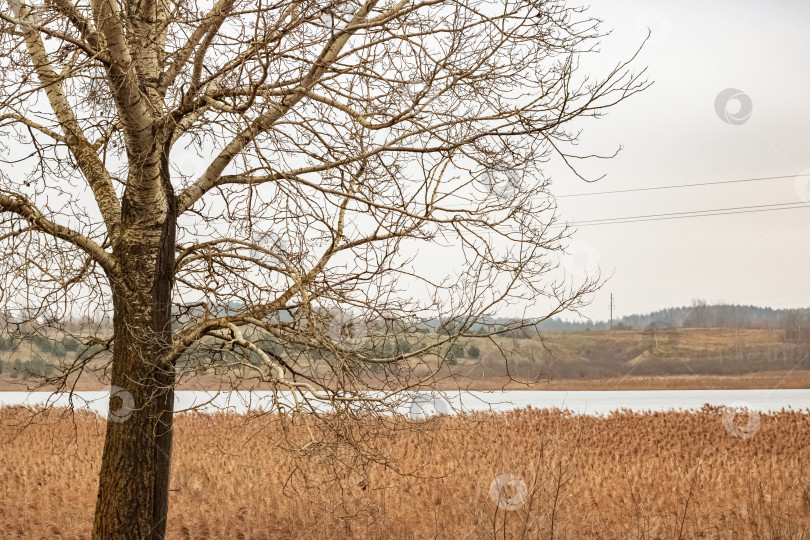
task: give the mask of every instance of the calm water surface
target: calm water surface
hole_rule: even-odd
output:
[[[524,407],[566,409],[576,413],[600,415],[623,409],[635,411],[658,411],[698,409],[705,405],[744,407],[761,412],[776,411],[783,409],[804,410],[810,413],[810,389],[760,389],[756,390],[661,390],[639,391],[520,391],[444,393],[439,396],[423,393],[411,397],[403,403],[403,412],[410,410],[413,415],[415,400],[418,413],[488,410],[501,411]],[[272,408],[272,394],[268,392],[227,392],[177,391],[174,409],[178,411],[194,408],[201,411],[227,410],[235,412]],[[46,404],[85,408],[106,416],[110,391],[82,391],[72,395],[43,392],[0,392],[0,405],[23,405],[30,406]]]

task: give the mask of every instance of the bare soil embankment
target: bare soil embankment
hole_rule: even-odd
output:
[[[438,387],[444,389],[494,390],[502,389],[575,390],[732,389],[810,388],[810,343],[791,341],[781,328],[748,329],[685,329],[679,328],[650,331],[623,330],[605,331],[549,332],[540,337],[508,336],[469,339],[457,346],[455,355],[440,372]],[[2,353],[3,370],[0,379],[0,391],[18,391],[34,388],[35,380],[13,369],[16,361],[31,362],[41,358],[46,365],[54,351],[41,350],[37,344]],[[201,375],[184,376],[179,385],[180,390],[216,389],[227,390],[235,386],[235,376],[208,372]],[[110,384],[88,373],[73,382],[75,390],[98,390]],[[414,367],[414,376],[425,370],[424,366]],[[66,358],[75,353],[68,349]],[[258,390],[267,386],[255,385]]]

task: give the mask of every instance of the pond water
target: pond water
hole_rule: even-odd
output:
[[[810,411],[810,389],[759,389],[755,390],[661,390],[639,391],[530,391],[421,393],[408,396],[402,400],[401,411],[415,417],[422,417],[436,413],[483,410],[502,411],[529,406],[536,408],[556,408],[569,410],[574,413],[600,415],[624,409],[638,412],[699,409],[705,404],[717,406],[743,407],[761,412],[776,411],[786,409]],[[273,408],[273,394],[265,391],[233,392],[177,391],[174,410],[179,411],[194,408],[201,411],[228,410],[234,412]],[[32,406],[45,404],[89,409],[106,416],[110,391],[81,391],[72,395],[43,392],[0,392],[0,405],[19,405]],[[289,394],[280,392],[282,401],[289,399]],[[121,395],[122,402],[126,404],[126,396]]]

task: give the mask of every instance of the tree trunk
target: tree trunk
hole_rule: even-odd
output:
[[[127,538],[163,539],[165,532],[167,515],[172,444],[172,430],[175,374],[173,365],[163,364],[171,348],[171,297],[175,242],[176,206],[168,180],[166,159],[161,167],[150,167],[154,180],[139,182],[148,187],[124,195],[120,236],[112,250],[124,276],[123,283],[112,283],[114,310],[114,340],[110,407],[101,467],[93,535],[94,539]],[[155,188],[154,173],[157,168],[160,178]]]

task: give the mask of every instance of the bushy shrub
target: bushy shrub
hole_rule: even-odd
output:
[[[29,361],[23,361],[18,358],[14,361],[12,377],[22,376],[25,380],[31,377],[40,377],[52,375],[53,369],[51,365],[47,364],[40,358],[35,358]]]
[[[42,336],[34,336],[30,338],[33,345],[39,349],[44,353],[53,353],[53,341],[46,337]]]
[[[64,347],[65,351],[74,352],[78,350],[80,346],[80,342],[76,339],[67,335],[62,342],[62,346]]]
[[[13,351],[17,349],[19,345],[19,340],[11,337],[0,337],[0,350],[7,351]]]
[[[397,346],[398,352],[403,353],[407,353],[411,351],[412,347],[411,343],[406,339],[398,339],[397,342]]]

